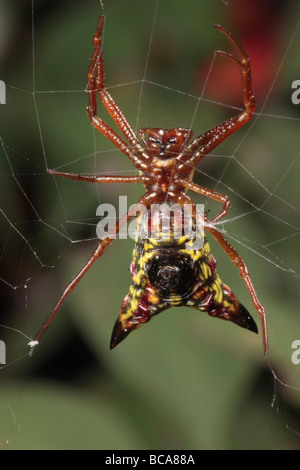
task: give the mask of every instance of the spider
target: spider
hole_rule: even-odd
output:
[[[263,335],[264,353],[268,353],[267,328],[265,310],[259,301],[243,259],[214,225],[227,214],[231,202],[228,197],[192,182],[194,170],[201,159],[252,118],[255,108],[255,101],[252,91],[250,61],[246,53],[229,31],[219,25],[214,26],[229,39],[237,51],[238,57],[223,51],[216,51],[217,54],[235,63],[240,69],[242,81],[244,110],[237,115],[197,137],[192,138],[192,130],[183,128],[164,129],[160,128],[148,128],[140,129],[137,136],[122,112],[106,89],[103,64],[102,35],[105,17],[101,14],[94,38],[94,50],[88,73],[88,83],[89,101],[87,112],[93,126],[106,137],[122,152],[127,156],[140,173],[135,176],[99,176],[68,173],[52,170],[47,171],[52,175],[93,183],[142,183],[146,191],[133,208],[117,221],[114,229],[101,239],[89,259],[79,272],[65,288],[52,312],[31,344],[36,345],[56,315],[64,301],[95,262],[105,251],[122,227],[135,217],[142,205],[149,214],[154,204],[176,204],[179,208],[173,217],[171,234],[159,242],[150,237],[142,240],[137,234],[131,267],[132,281],[129,293],[124,298],[119,315],[114,327],[111,342],[112,349],[132,331],[148,321],[155,315],[172,306],[185,305],[207,313],[212,316],[227,320],[254,332],[258,332],[256,324],[247,310],[238,300],[229,287],[222,282],[216,271],[216,263],[206,238],[200,248],[193,247],[197,234],[191,240],[184,236],[175,240],[174,233],[175,228],[183,218],[183,209],[186,204],[191,205],[193,222],[197,214],[196,206],[186,192],[190,190],[217,201],[222,204],[221,212],[210,221],[205,213],[202,220],[204,227],[218,242],[236,267],[251,297],[254,306],[261,319]],[[112,128],[97,115],[97,94],[108,113],[119,128],[124,138],[120,137]],[[155,212],[149,219],[161,230],[161,219]]]

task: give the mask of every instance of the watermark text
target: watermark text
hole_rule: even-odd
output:
[[[291,348],[295,350],[292,354],[291,357],[292,363],[296,365],[300,364],[300,340],[294,340],[291,346]]]
[[[132,205],[128,210],[127,203],[127,196],[119,196],[119,207],[118,212],[112,204],[103,204],[99,205],[96,211],[96,215],[101,217],[96,228],[97,238],[102,239],[109,238],[113,239],[117,238],[124,239],[128,237],[133,239],[137,238],[147,240],[147,239],[164,240],[181,239],[183,236],[190,240],[197,242],[199,249],[204,244],[200,242],[204,237],[204,204],[184,204],[183,206],[177,203],[172,203],[152,204],[149,208],[139,203]]]
[[[6,86],[4,81],[0,80],[0,104],[6,104]]]
[[[291,97],[291,100],[293,104],[298,105],[300,102],[300,80],[294,80],[292,83],[291,88],[296,90],[292,93]]]
[[[6,363],[6,346],[4,341],[0,340],[0,365],[5,365]]]

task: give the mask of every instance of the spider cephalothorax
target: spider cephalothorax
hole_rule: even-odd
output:
[[[146,128],[144,129],[140,129],[138,134],[141,139],[149,152],[152,156],[158,156],[163,159],[174,158],[183,150],[184,145],[186,145],[191,138],[193,133],[190,129],[176,128],[172,129],[150,128]],[[146,139],[145,135],[148,135],[148,139]]]
[[[214,224],[227,214],[230,204],[228,197],[192,182],[194,170],[201,159],[251,119],[255,108],[255,101],[252,91],[251,80],[250,61],[245,51],[227,30],[216,24],[216,28],[229,39],[237,51],[238,57],[222,51],[216,51],[217,54],[230,60],[238,66],[241,72],[244,109],[237,115],[199,136],[193,137],[192,130],[178,127],[173,129],[149,128],[141,129],[137,136],[122,112],[106,89],[103,66],[102,34],[105,17],[101,15],[94,39],[94,51],[88,74],[89,101],[88,114],[93,126],[106,137],[121,151],[127,156],[140,173],[135,176],[102,176],[74,174],[52,170],[48,171],[53,175],[94,183],[142,183],[147,190],[134,207],[118,221],[112,231],[100,241],[89,259],[82,269],[66,287],[51,314],[32,343],[36,344],[50,324],[67,296],[97,259],[101,256],[123,226],[144,208],[144,213],[148,214],[155,204],[178,205],[180,215],[185,206],[192,206],[192,219],[197,220],[197,209],[187,192],[190,190],[222,203],[221,212],[209,221],[205,214],[202,219],[202,230],[206,229],[218,242],[238,269],[251,297],[254,306],[261,318],[264,343],[264,353],[268,351],[267,329],[265,311],[258,299],[243,259],[229,243]],[[157,244],[157,239],[150,236],[145,240],[137,236],[131,268],[132,276],[132,283],[129,294],[124,299],[119,316],[114,329],[111,346],[115,346],[131,331],[147,321],[158,313],[172,306],[186,305],[206,312],[210,315],[229,320],[252,331],[257,331],[255,323],[246,308],[242,306],[232,292],[220,279],[216,271],[216,264],[205,237],[201,237],[203,244],[198,246],[198,236],[176,238],[174,223],[168,235],[162,230],[162,241]],[[105,108],[122,133],[122,138],[97,115],[97,94]],[[174,219],[177,223],[181,216]]]

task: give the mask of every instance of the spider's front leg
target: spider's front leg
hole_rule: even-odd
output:
[[[131,146],[139,153],[141,153],[142,148],[136,135],[126,118],[106,89],[103,64],[103,42],[102,38],[105,16],[101,14],[99,21],[97,30],[94,36],[94,52],[91,61],[88,73],[89,103],[87,110],[90,119],[94,127],[104,135],[118,148],[129,157],[135,166],[139,160],[127,143],[109,126],[97,115],[97,93],[105,108]]]
[[[241,58],[237,58],[231,54],[223,51],[216,51],[217,54],[234,62],[240,68],[242,80],[244,111],[201,135],[193,139],[186,149],[186,154],[184,160],[189,164],[194,167],[203,157],[209,153],[227,138],[248,122],[252,118],[255,108],[255,100],[252,89],[250,59],[242,47],[229,31],[219,25],[215,25],[216,29],[223,33],[233,44],[237,50]]]
[[[126,119],[124,115],[111,96],[108,92],[105,83],[103,63],[103,55],[102,36],[105,19],[105,15],[100,15],[98,27],[94,37],[94,52],[90,67],[88,74],[90,97],[90,103],[88,109],[90,116],[96,114],[95,99],[96,92],[97,92],[104,106],[130,144],[134,146],[139,142],[132,128]],[[96,67],[96,76],[94,70]]]

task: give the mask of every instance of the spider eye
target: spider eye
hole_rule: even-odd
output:
[[[178,142],[178,138],[175,136],[171,137],[170,137],[167,142],[167,144],[177,144]]]
[[[152,145],[159,145],[160,147],[161,143],[161,139],[158,138],[150,135],[148,138],[148,143]]]

